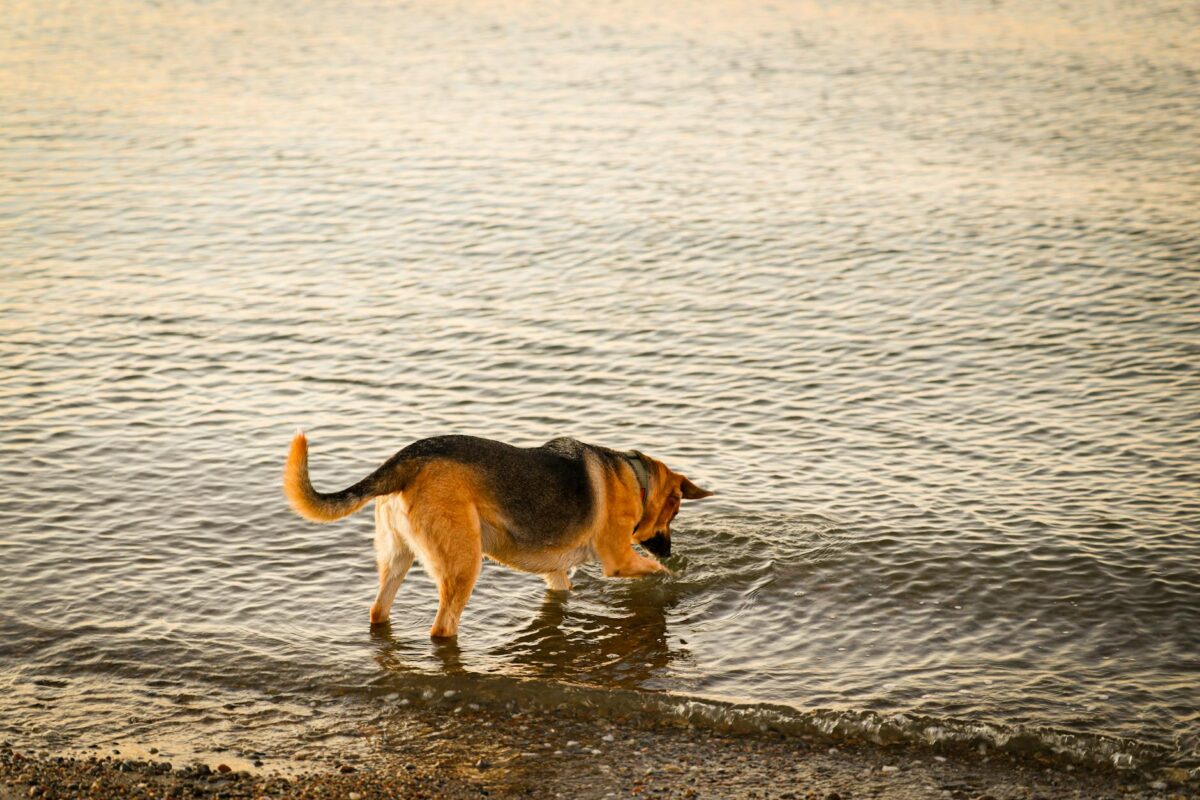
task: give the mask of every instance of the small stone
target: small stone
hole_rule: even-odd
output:
[[[361,800],[362,796],[359,792],[350,792],[348,795],[348,800]]]
[[[158,749],[154,747],[152,747],[147,751],[151,754],[155,754],[160,753]]]
[[[1150,786],[1152,789],[1159,790],[1165,790],[1167,787],[1166,781],[1159,780],[1151,783]]]
[[[459,693],[455,690],[447,690],[443,692],[443,697],[449,699],[454,697]]]
[[[881,773],[888,774],[895,773],[899,771],[899,767],[894,765],[886,765],[881,767]]]
[[[1162,777],[1169,783],[1180,784],[1186,783],[1189,779],[1190,775],[1189,770],[1179,767],[1164,768],[1161,772]]]
[[[348,764],[344,764],[339,767],[339,772],[343,774],[348,774],[356,772],[358,770],[353,766]]]
[[[567,747],[577,747],[579,746],[579,742],[574,740],[569,740],[566,744]]]
[[[611,734],[606,734],[601,738],[605,742],[613,742],[615,737]]]
[[[484,758],[480,758],[475,764],[475,767],[480,770],[486,770],[491,767],[491,763]]]
[[[232,772],[232,768],[228,765],[223,763],[217,766],[217,771],[221,773],[227,773]]]

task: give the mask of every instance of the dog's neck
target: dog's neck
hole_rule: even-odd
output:
[[[646,467],[640,456],[634,454],[625,456],[632,469],[641,490],[641,499],[644,507],[647,498],[649,485],[649,475]]]

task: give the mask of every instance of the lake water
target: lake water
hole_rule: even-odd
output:
[[[10,2],[0,35],[0,737],[63,747],[160,736],[204,743],[314,729],[395,695],[451,685],[466,695],[523,691],[783,727],[839,729],[883,739],[1026,741],[1122,765],[1158,758],[1200,764],[1200,5],[1168,2],[787,2],[698,1],[684,11],[638,2],[105,2]],[[584,568],[570,597],[547,596],[540,578],[486,565],[454,646],[429,642],[437,592],[418,568],[400,590],[390,631],[370,631],[372,514],[318,527],[289,512],[278,483],[294,428],[309,432],[317,488],[341,489],[413,439],[455,431],[531,446],[561,435],[652,454],[719,493],[676,521],[672,579],[620,582]]]

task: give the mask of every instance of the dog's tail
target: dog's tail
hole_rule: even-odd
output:
[[[308,444],[304,432],[298,431],[293,438],[283,474],[283,491],[292,507],[300,516],[315,522],[330,522],[347,516],[359,510],[377,495],[387,493],[388,489],[384,486],[385,470],[390,464],[385,465],[354,485],[337,492],[323,493],[315,491],[310,481],[308,467]]]

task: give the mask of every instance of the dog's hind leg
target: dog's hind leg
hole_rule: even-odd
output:
[[[379,581],[378,592],[370,610],[370,620],[372,624],[387,622],[389,618],[389,611],[399,587],[414,560],[414,552],[405,540],[409,533],[406,511],[400,498],[381,497],[376,500],[376,524],[375,547]]]
[[[431,636],[437,638],[454,637],[457,632],[461,615],[470,597],[482,566],[482,544],[480,519],[477,509],[470,503],[455,508],[445,504],[420,504],[411,516],[413,533],[425,567],[439,585],[439,608],[430,632]]]

